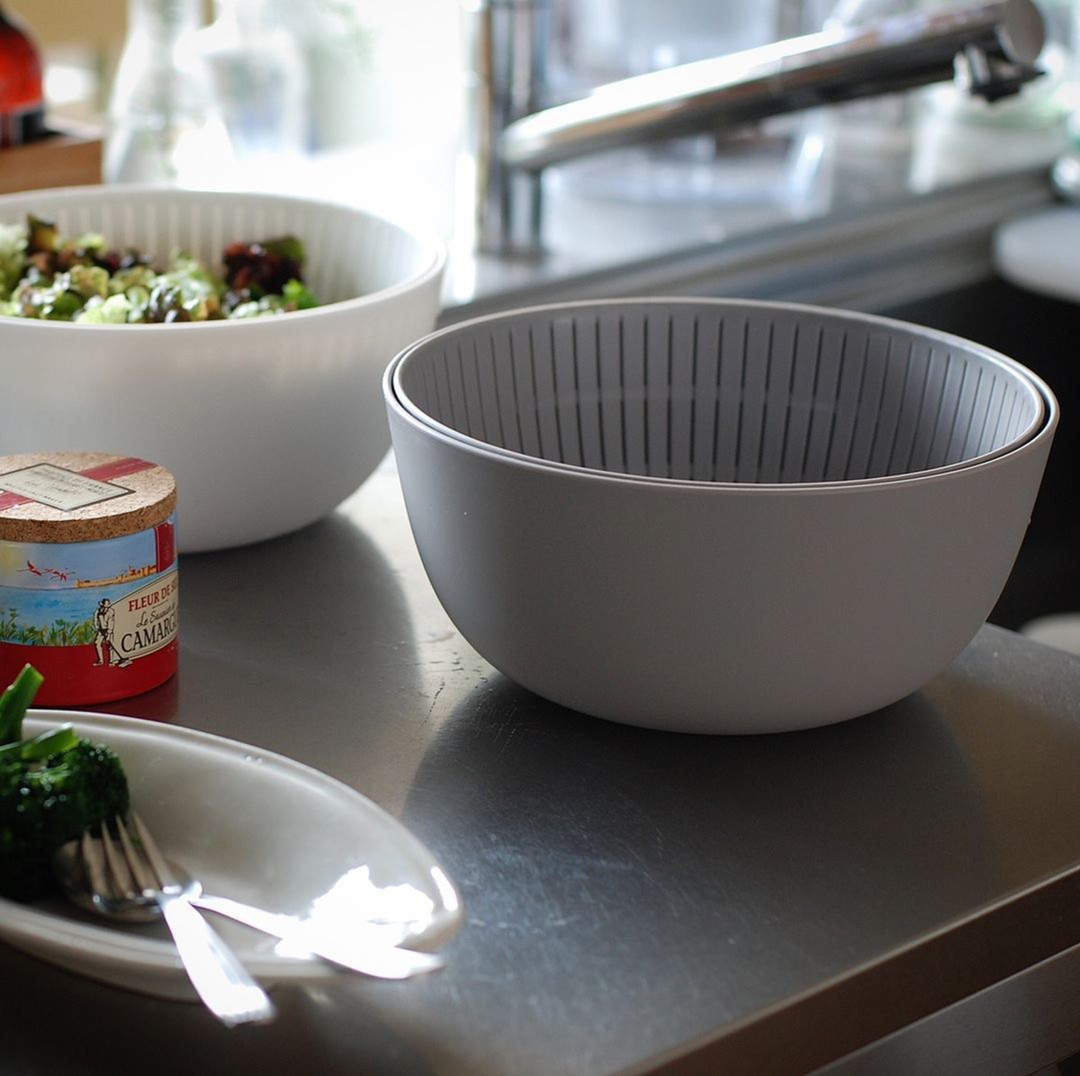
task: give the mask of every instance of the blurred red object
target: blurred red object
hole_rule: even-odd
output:
[[[45,108],[41,58],[37,46],[22,25],[0,8],[0,148],[16,146],[45,136]]]

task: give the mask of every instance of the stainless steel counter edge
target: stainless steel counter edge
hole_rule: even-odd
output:
[[[684,1048],[622,1072],[619,1076],[768,1072],[772,1074],[816,1072],[820,1076],[857,1076],[861,1073],[978,1071],[978,1057],[996,1071],[1030,1072],[1077,1049],[1079,1035],[1074,999],[1063,999],[1069,1021],[1057,1033],[1060,1052],[1023,1034],[1024,1011],[1013,1021],[998,1020],[994,991],[1015,991],[1021,982],[1029,990],[1032,975],[1080,978],[1080,863],[1031,887],[949,923],[900,948],[764,1010]],[[942,1042],[951,1044],[955,1066],[946,1063]],[[900,1060],[905,1068],[887,1067]]]

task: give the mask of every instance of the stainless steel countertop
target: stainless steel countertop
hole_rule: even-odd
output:
[[[100,708],[208,730],[295,757],[351,784],[404,821],[435,853],[461,888],[467,922],[447,948],[448,968],[427,979],[391,984],[344,976],[310,993],[283,989],[277,1023],[230,1033],[195,1006],[153,1000],[83,980],[0,947],[5,1017],[0,1071],[24,1074],[134,1072],[580,1074],[643,1071],[676,1058],[674,1070],[791,1073],[819,1066],[1046,964],[1080,957],[1080,719],[1080,660],[988,626],[948,670],[908,699],[874,715],[825,729],[763,738],[699,738],[617,726],[558,709],[503,679],[458,635],[433,596],[412,541],[391,459],[332,517],[297,534],[250,548],[181,558],[181,669],[174,681],[144,696]],[[1077,1017],[1055,1038],[1035,1010],[1020,1013],[1039,1052],[1080,1048]]]

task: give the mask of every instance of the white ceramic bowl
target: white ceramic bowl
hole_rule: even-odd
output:
[[[179,487],[178,538],[182,553],[236,546],[284,534],[323,517],[363,483],[390,446],[379,382],[386,364],[399,349],[433,329],[446,254],[441,243],[356,208],[286,196],[114,186],[34,191],[0,197],[0,222],[17,222],[30,213],[55,221],[64,236],[96,229],[115,247],[134,245],[164,261],[175,247],[188,250],[216,267],[226,243],[295,233],[306,246],[305,280],[325,306],[271,318],[197,323],[109,326],[0,318],[0,368],[5,406],[0,428],[0,456],[31,451],[100,451],[149,459],[173,471]]]
[[[394,447],[411,525],[435,592],[464,637],[496,668],[542,696],[588,714],[648,727],[711,733],[781,731],[828,724],[872,711],[908,695],[946,667],[982,626],[1006,581],[1027,526],[1057,422],[1057,404],[1046,385],[1006,358],[962,340],[884,319],[782,304],[692,300],[645,300],[546,307],[455,325],[411,346],[391,365],[383,382]],[[595,456],[610,469],[581,464]]]

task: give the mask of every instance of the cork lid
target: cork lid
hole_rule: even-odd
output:
[[[42,452],[0,457],[0,541],[60,543],[102,540],[144,531],[166,520],[176,507],[175,478],[161,466],[141,459],[96,453]]]

